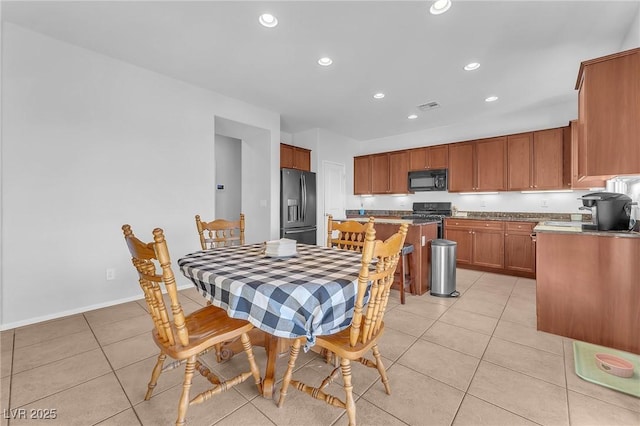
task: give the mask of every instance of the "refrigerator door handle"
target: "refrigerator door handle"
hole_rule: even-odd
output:
[[[304,174],[302,174],[301,177],[302,201],[302,209],[301,220],[304,222],[306,219],[306,182]]]
[[[303,229],[301,230],[295,230],[297,231],[289,230],[285,230],[284,234],[296,234],[308,232],[312,229]]]

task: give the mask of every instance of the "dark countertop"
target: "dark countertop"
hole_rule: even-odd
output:
[[[605,237],[626,238],[640,238],[640,232],[630,231],[608,231],[584,230],[579,226],[561,226],[549,225],[544,222],[542,222],[532,230],[537,233],[554,233],[569,234],[588,235]]]
[[[437,224],[439,221],[426,221],[423,219],[409,219],[377,217],[374,216],[376,223],[401,224],[406,223],[410,225],[416,225]],[[369,217],[363,216],[359,216],[355,217],[348,217],[347,220],[351,220],[359,222],[368,222]]]
[[[459,211],[454,218],[459,219],[468,219],[494,221],[534,222],[553,221],[571,221],[572,213],[542,213],[520,212],[487,212],[465,211]],[[348,219],[375,217],[378,222],[383,218],[394,219],[399,219],[403,216],[409,215],[413,211],[401,210],[365,210],[364,214],[360,215],[359,210],[346,210],[346,215]],[[591,223],[591,214],[581,214],[582,222]]]

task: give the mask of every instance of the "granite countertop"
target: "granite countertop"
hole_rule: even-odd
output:
[[[406,223],[412,225],[422,225],[432,223],[438,223],[438,221],[426,221],[423,219],[411,219],[389,218],[379,218],[374,216],[374,223],[400,224]],[[350,220],[360,222],[368,222],[370,218],[363,216],[359,217],[352,217],[344,220]]]
[[[461,219],[472,219],[492,221],[493,220],[497,221],[532,222],[555,221],[571,221],[572,213],[542,213],[520,212],[476,212],[470,211],[468,212],[460,212],[454,217]],[[579,214],[583,221],[589,223],[591,222],[591,215],[587,214]]]
[[[600,231],[596,230],[582,229],[581,223],[577,222],[568,222],[567,225],[551,224],[547,223],[550,221],[546,221],[539,224],[532,230],[537,233],[551,233],[574,234],[609,237],[634,238],[640,238],[640,232],[630,231]]]
[[[468,219],[492,221],[537,222],[550,221],[571,221],[572,213],[542,213],[520,212],[490,212],[468,211],[460,211],[453,217],[459,219]],[[413,211],[397,210],[365,210],[364,214],[360,215],[358,210],[346,210],[346,214],[347,218],[355,220],[358,218],[363,218],[367,219],[371,216],[375,217],[377,222],[384,220],[390,220],[399,219],[403,216],[409,215]],[[579,214],[583,222],[591,223],[591,214]]]

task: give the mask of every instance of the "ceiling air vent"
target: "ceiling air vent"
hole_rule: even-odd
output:
[[[425,111],[433,109],[440,107],[440,106],[441,105],[434,101],[419,105],[418,104],[417,108],[422,111]]]

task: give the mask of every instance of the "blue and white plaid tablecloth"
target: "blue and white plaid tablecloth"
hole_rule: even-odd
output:
[[[260,244],[240,246],[224,247],[192,253],[178,260],[178,265],[185,276],[191,279],[200,292],[216,306],[226,309],[229,316],[247,320],[260,329],[275,336],[288,338],[307,337],[309,347],[315,343],[315,336],[335,333],[348,327],[352,319],[357,288],[357,282],[361,261],[361,253],[310,245],[297,244],[297,256],[282,258],[270,258],[262,254],[264,246]]]

